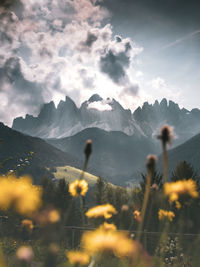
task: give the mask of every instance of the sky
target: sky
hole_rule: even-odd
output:
[[[67,95],[73,99],[78,106],[96,92],[104,98],[114,98],[126,108],[130,108],[132,111],[145,101],[152,103],[157,99],[167,98],[188,109],[200,108],[200,92],[199,88],[200,76],[200,49],[200,18],[198,13],[200,5],[197,0],[185,1],[181,0],[46,0],[0,0],[0,120],[11,127],[14,117],[23,116],[27,113],[37,115],[42,105],[52,100],[57,104]],[[109,108],[105,101],[101,106],[93,104],[92,108],[103,109]]]

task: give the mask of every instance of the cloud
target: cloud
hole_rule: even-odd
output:
[[[32,112],[35,113],[40,108],[42,103],[44,103],[43,92],[41,84],[34,83],[29,81],[24,78],[21,71],[20,62],[19,58],[9,58],[6,62],[3,68],[0,68],[0,98],[1,102],[0,109],[0,120],[3,121],[3,120],[8,121],[10,120],[10,117],[15,117],[17,113],[20,115],[24,115],[24,111],[27,112],[31,109],[29,108],[32,107]]]
[[[129,73],[130,66],[134,63],[134,57],[143,50],[137,47],[129,38],[124,39],[118,35],[113,41],[113,34],[112,25],[104,23],[105,19],[109,18],[109,13],[98,1],[90,0],[17,0],[9,1],[10,0],[1,2],[0,9],[0,40],[1,44],[0,55],[0,66],[2,73],[0,79],[0,83],[3,84],[0,94],[0,106],[3,107],[0,119],[10,125],[12,120],[13,116],[20,116],[28,112],[35,114],[39,109],[42,103],[52,100],[58,101],[67,95],[73,98],[78,104],[97,91],[101,94],[100,90],[111,96],[115,93],[119,96],[122,91],[133,96],[130,92],[137,92],[131,80]],[[16,65],[9,75],[8,70],[12,64]],[[13,106],[12,110],[6,111],[7,104]],[[16,106],[14,109],[14,102]]]
[[[106,102],[108,101],[103,100],[101,101],[97,101],[89,103],[88,107],[86,108],[91,109],[95,109],[101,111],[108,111],[112,110],[112,107]]]
[[[180,90],[179,90],[172,85],[168,85],[164,79],[160,77],[156,77],[156,78],[150,81],[149,83],[154,91],[156,98],[157,99],[161,100],[163,97],[163,91],[165,94],[165,98],[170,99],[177,101],[179,100],[180,94]]]

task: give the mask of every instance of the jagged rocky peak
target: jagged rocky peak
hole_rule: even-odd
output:
[[[97,94],[93,94],[88,100],[89,103],[101,101],[103,100],[103,98]]]
[[[179,105],[176,103],[170,100],[169,101],[169,109],[178,110],[180,110]]]
[[[65,99],[65,101],[61,100],[58,105],[57,108],[58,112],[62,111],[60,112],[62,112],[66,110],[76,110],[78,109],[75,103],[70,97],[66,96]]]
[[[165,98],[163,98],[160,103],[160,107],[164,110],[165,109],[167,109],[167,99]]]

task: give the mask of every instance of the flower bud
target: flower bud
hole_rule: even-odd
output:
[[[152,172],[156,169],[155,168],[157,161],[157,156],[155,155],[151,155],[151,154],[147,156],[147,159],[146,164],[147,170]]]
[[[87,140],[84,151],[86,158],[88,159],[90,155],[92,152],[92,140],[88,139],[90,140]]]

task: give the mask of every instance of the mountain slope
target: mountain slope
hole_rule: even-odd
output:
[[[92,139],[93,143],[93,151],[91,157],[89,161],[89,166],[96,170],[94,175],[100,175],[108,179],[114,183],[122,184],[126,182],[126,178],[135,171],[138,171],[138,167],[145,163],[146,158],[147,154],[152,153],[156,153],[157,151],[151,139],[142,137],[129,136],[121,132],[107,132],[103,130],[96,128],[88,128],[73,136],[61,139],[50,139],[46,141],[60,149],[78,158],[82,158],[82,149],[87,139]]]
[[[44,141],[38,138],[31,137],[20,133],[9,128],[2,123],[0,123],[0,137],[1,141],[0,148],[0,163],[7,159],[9,159],[0,170],[1,173],[5,173],[9,170],[17,168],[19,173],[26,173],[31,174],[37,183],[43,175],[47,174],[51,174],[47,172],[46,167],[52,168],[55,166],[70,165],[78,167],[82,167],[79,161],[74,157],[55,148],[48,144]],[[35,152],[31,157],[30,151]]]
[[[169,171],[169,175],[170,177],[170,173],[174,170],[178,163],[185,160],[186,161],[191,164],[198,173],[200,173],[200,134],[198,134],[186,142],[168,151],[168,159]],[[158,165],[161,170],[162,167],[162,157],[160,156],[159,160]]]

